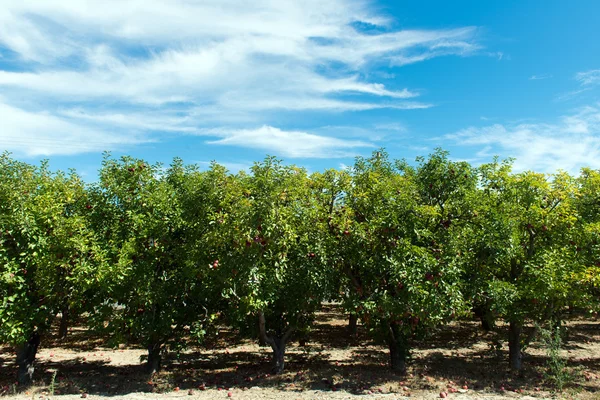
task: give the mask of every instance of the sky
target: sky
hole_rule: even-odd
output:
[[[411,160],[432,153],[437,146],[449,151],[452,158],[478,165],[495,157],[515,157],[515,169],[553,173],[560,168],[575,174],[584,166],[600,169],[600,2],[593,0],[564,1],[506,0],[501,2],[426,0],[415,2],[372,0],[71,0],[0,0],[0,151],[10,151],[15,158],[33,163],[48,158],[53,169],[75,168],[87,180],[95,180],[104,151],[167,164],[176,156],[206,168],[213,159],[236,173],[271,154],[312,171],[350,166],[356,156],[367,156],[382,147],[394,158]]]

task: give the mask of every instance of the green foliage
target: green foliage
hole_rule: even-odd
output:
[[[4,153],[0,159],[0,342],[18,345],[25,342],[35,332],[42,333],[48,328],[54,317],[66,305],[77,310],[86,301],[88,294],[87,290],[93,282],[97,266],[102,262],[103,254],[96,238],[88,223],[86,216],[88,201],[84,184],[76,174],[51,173],[46,162],[37,167],[13,160]]]
[[[56,381],[57,371],[53,371],[49,386],[49,390],[48,391],[50,396],[54,396],[55,392],[55,387]]]
[[[254,164],[251,175],[239,174],[235,187],[230,188],[236,195],[215,234],[219,235],[214,242],[220,242],[219,253],[219,269],[223,278],[224,295],[228,302],[227,312],[229,321],[238,326],[247,324],[252,329],[257,326],[255,317],[260,311],[265,315],[267,326],[275,336],[281,337],[288,330],[301,330],[307,328],[327,291],[325,253],[319,241],[319,223],[311,190],[312,183],[305,170],[295,167],[282,165],[280,161],[273,158],[267,158],[264,162]]]
[[[564,329],[558,326],[553,329],[547,329],[540,327],[538,327],[541,339],[546,349],[547,356],[545,378],[555,387],[557,391],[562,392],[565,386],[573,381],[575,377],[575,374],[567,368],[567,362],[560,354],[563,344]]]
[[[413,164],[393,160],[382,150],[367,158],[358,157],[352,167],[309,174],[305,170],[270,157],[254,165],[249,173],[231,174],[215,162],[204,172],[177,159],[167,168],[130,157],[104,159],[97,183],[85,185],[75,173],[52,172],[46,163],[36,166],[14,160],[7,154],[0,155],[0,342],[21,345],[34,333],[43,333],[62,309],[88,316],[91,325],[116,343],[127,341],[154,348],[182,349],[188,342],[201,340],[217,320],[253,333],[257,327],[257,315],[264,315],[270,336],[283,337],[292,331],[309,332],[315,313],[325,299],[340,300],[347,311],[358,315],[373,337],[386,342],[405,357],[412,339],[429,335],[440,325],[464,315],[470,307],[484,309],[491,318],[502,318],[518,328],[530,322],[559,321],[566,306],[598,305],[600,279],[600,172],[585,168],[577,178],[561,171],[552,175],[512,171],[512,161],[494,161],[476,168],[465,162],[451,160],[447,152],[439,150]]]
[[[400,343],[404,355],[411,338],[424,335],[464,310],[459,280],[460,271],[446,254],[445,244],[457,204],[450,199],[453,193],[462,193],[463,175],[470,176],[457,165],[455,171],[461,175],[458,180],[448,180],[448,186],[432,184],[444,174],[451,174],[445,154],[441,152],[435,154],[429,162],[423,162],[416,170],[403,163],[391,163],[386,153],[379,151],[368,159],[358,158],[353,168],[343,173],[330,172],[323,177],[332,189],[327,193],[331,201],[320,204],[321,216],[329,221],[328,229],[322,232],[328,239],[330,262],[345,279],[341,296],[348,311],[357,313],[375,338],[388,342]]]
[[[566,306],[578,301],[582,295],[582,291],[578,290],[576,276],[581,270],[576,241],[578,217],[574,204],[577,190],[574,180],[565,173],[548,176],[531,172],[512,174],[510,162],[501,163],[496,162],[480,166],[481,186],[472,202],[473,222],[463,229],[461,259],[470,287],[469,291],[475,300],[490,305],[494,312],[508,320],[521,322],[527,319],[543,321],[558,313]]]
[[[215,210],[211,196],[218,196],[215,189],[215,172],[201,173],[194,168],[185,168],[178,159],[165,171],[160,164],[150,165],[143,161],[127,157],[117,160],[106,157],[100,172],[100,181],[92,187],[92,223],[95,230],[103,239],[103,245],[109,261],[101,269],[101,302],[97,303],[93,319],[96,328],[107,333],[115,343],[127,341],[158,347],[168,344],[177,349],[183,347],[183,337],[191,335],[200,340],[213,316],[209,308],[214,303],[215,291],[211,289],[210,248],[205,242],[206,232]]]

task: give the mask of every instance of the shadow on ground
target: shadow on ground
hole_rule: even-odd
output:
[[[416,350],[407,375],[396,374],[389,370],[387,350],[370,342],[361,326],[354,337],[347,333],[345,317],[336,306],[328,305],[318,317],[316,325],[306,346],[300,347],[294,342],[286,359],[286,373],[276,376],[271,375],[270,353],[237,336],[234,331],[224,330],[218,340],[210,341],[210,349],[198,348],[178,356],[169,353],[164,360],[165,370],[152,377],[145,373],[142,365],[113,365],[106,361],[86,361],[81,357],[60,362],[44,359],[36,364],[36,387],[47,387],[55,376],[55,394],[85,393],[110,396],[138,392],[159,392],[176,390],[195,391],[205,388],[239,389],[255,387],[274,388],[282,390],[342,390],[361,394],[366,390],[386,392],[401,392],[406,385],[413,390],[435,390],[448,385],[493,391],[519,389],[531,390],[545,384],[542,371],[547,359],[544,355],[528,355],[525,360],[526,366],[520,375],[508,371],[506,349],[499,351],[485,346],[486,342],[497,340],[505,334],[502,326],[496,334],[483,334],[474,320],[445,327],[427,340],[415,343]],[[52,338],[49,343],[69,350],[88,351],[96,349],[103,344],[101,339],[81,329],[75,329],[63,343]],[[582,341],[596,341],[600,326],[596,321],[577,321],[570,329],[570,340],[577,340],[566,344],[575,348]],[[3,348],[0,354],[0,386],[13,385],[15,368],[10,348]],[[569,366],[594,371],[600,371],[600,355],[575,362],[571,362]],[[599,389],[597,384],[580,381],[579,387],[591,393]],[[333,355],[345,354],[343,359]]]

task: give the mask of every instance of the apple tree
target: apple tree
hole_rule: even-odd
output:
[[[350,173],[348,169],[340,170],[331,169],[320,173],[314,173],[311,177],[311,194],[314,198],[319,219],[321,242],[324,249],[329,272],[336,275],[330,278],[332,299],[341,300],[343,308],[349,313],[348,333],[354,336],[357,332],[358,317],[356,296],[351,288],[339,277],[344,275],[339,273],[352,268],[353,265],[348,258],[347,248],[348,238],[351,234],[351,215],[350,208],[345,205],[346,197],[351,187],[352,182]]]
[[[416,168],[404,167],[405,174],[412,176],[417,185],[419,196],[418,201],[421,206],[428,210],[428,217],[420,220],[423,227],[420,242],[433,256],[438,261],[440,270],[445,270],[455,273],[460,272],[462,281],[461,288],[466,301],[480,318],[485,329],[490,329],[493,325],[493,316],[490,311],[489,304],[479,291],[480,272],[467,268],[462,268],[466,265],[460,261],[464,255],[461,250],[465,239],[464,232],[472,227],[473,221],[477,214],[472,210],[478,194],[477,186],[478,180],[477,172],[467,161],[450,161],[448,152],[437,148],[428,158],[417,157],[418,164]]]
[[[212,317],[207,307],[207,288],[210,288],[209,248],[202,243],[202,233],[207,229],[211,203],[203,201],[211,193],[212,180],[193,167],[187,167],[177,158],[166,171],[160,164],[150,165],[142,160],[126,157],[116,160],[106,156],[100,174],[100,179],[93,191],[94,229],[103,239],[109,261],[102,272],[103,296],[106,300],[96,309],[94,326],[110,335],[114,343],[126,341],[142,344],[148,351],[147,366],[148,372],[153,373],[160,369],[163,350],[167,346],[177,349],[184,345],[183,337],[190,336],[200,339]],[[202,196],[192,197],[199,189]]]
[[[391,368],[403,372],[406,368],[411,342],[416,337],[425,335],[451,317],[454,313],[462,310],[462,298],[459,285],[458,269],[442,263],[436,253],[429,248],[432,240],[431,224],[427,222],[438,218],[439,211],[429,205],[420,203],[419,183],[415,171],[403,162],[392,163],[385,152],[377,152],[369,159],[358,157],[350,172],[352,180],[344,197],[343,208],[349,217],[340,228],[342,232],[339,245],[343,252],[338,264],[349,288],[350,301],[373,336],[385,342],[389,346]]]
[[[580,251],[578,253],[580,262],[584,265],[584,269],[580,277],[581,284],[587,289],[587,298],[585,304],[592,312],[595,307],[597,310],[600,297],[600,171],[587,168],[583,168],[578,179],[578,195],[575,202],[579,219],[577,226],[577,238],[574,239]]]
[[[85,300],[87,290],[94,285],[95,270],[103,261],[102,252],[87,224],[87,214],[89,207],[85,186],[80,178],[74,173],[51,172],[46,162],[37,167],[11,159],[7,154],[0,155],[0,298],[0,341],[17,346],[18,383],[29,384],[33,376],[35,356],[43,336],[47,334],[57,313],[62,311],[65,322],[69,308],[76,310]]]
[[[577,261],[577,248],[572,239],[577,218],[573,203],[575,186],[572,178],[567,173],[559,173],[551,177],[539,173],[529,172],[513,173],[510,161],[500,163],[496,160],[480,167],[480,177],[478,197],[475,203],[473,223],[464,229],[460,261],[466,270],[474,271],[482,296],[493,312],[509,323],[509,357],[511,370],[521,370],[523,350],[533,335],[523,336],[524,325],[529,321],[544,322],[551,319],[559,320],[563,308],[578,297],[581,292],[575,283],[576,270],[581,266]]]
[[[271,346],[273,353],[273,371],[280,374],[283,370],[286,345],[294,333],[309,327],[328,289],[325,259],[319,240],[319,230],[323,226],[318,221],[310,191],[311,182],[305,170],[294,166],[286,166],[276,159],[268,156],[262,163],[256,163],[251,169],[251,174],[238,174],[237,201],[230,214],[226,215],[215,234],[221,238],[214,241],[225,244],[221,251],[219,268],[225,277],[223,294],[227,298],[229,306],[228,313],[230,321],[237,326],[258,326],[258,331],[264,342]]]

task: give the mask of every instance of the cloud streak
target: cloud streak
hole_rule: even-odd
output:
[[[129,135],[111,134],[106,131],[54,116],[43,112],[39,113],[28,112],[3,103],[0,98],[0,120],[2,124],[0,131],[0,142],[4,150],[24,153],[29,156],[70,155],[88,152],[110,150],[118,148],[126,148],[151,141],[143,135],[127,134]]]
[[[600,85],[600,68],[595,70],[591,70],[577,73],[574,78],[583,86],[591,86]]]
[[[110,143],[121,143],[107,132],[135,128],[140,140],[159,139],[158,131],[196,135],[200,130],[218,128],[235,132],[256,132],[273,137],[275,130],[243,130],[249,126],[271,126],[274,113],[279,111],[332,113],[365,111],[384,108],[406,110],[432,107],[429,102],[415,100],[421,93],[393,82],[371,82],[364,77],[380,66],[403,65],[446,55],[469,55],[479,50],[476,27],[432,30],[391,30],[389,20],[373,11],[372,3],[365,0],[246,1],[238,0],[155,0],[142,3],[136,0],[108,0],[103,2],[72,0],[5,0],[0,9],[0,48],[14,53],[10,67],[0,71],[0,85],[6,105],[41,118],[41,112],[66,126],[77,125],[99,137],[106,134]],[[378,27],[377,33],[361,31],[356,22]],[[335,142],[341,154],[354,147]],[[322,144],[330,149],[333,144],[323,139]],[[23,152],[31,152],[30,146],[22,146]],[[91,147],[82,146],[81,151],[93,151]]]
[[[572,91],[568,92],[557,97],[558,101],[567,100],[573,98],[583,93],[587,92],[600,85],[600,68],[595,70],[591,70],[575,73],[574,79],[579,82],[579,89]]]
[[[508,125],[498,124],[482,127],[471,127],[445,136],[446,140],[462,145],[476,148],[476,156],[479,161],[488,157],[492,151],[501,156],[516,158],[515,166],[516,170],[526,170],[533,169],[548,172],[553,172],[560,169],[575,173],[582,167],[587,166],[594,168],[600,168],[600,103],[595,105],[582,108],[572,114],[564,116],[556,123],[543,123]]]
[[[245,147],[263,150],[292,158],[336,158],[352,156],[354,154],[353,149],[375,147],[372,143],[355,140],[346,140],[330,137],[317,135],[301,131],[286,131],[267,125],[254,129],[229,130],[225,129],[213,129],[203,133],[223,137],[218,140],[208,142],[209,144]]]
[[[551,74],[542,74],[538,75],[533,75],[528,79],[531,80],[543,80],[552,78],[554,76]]]

